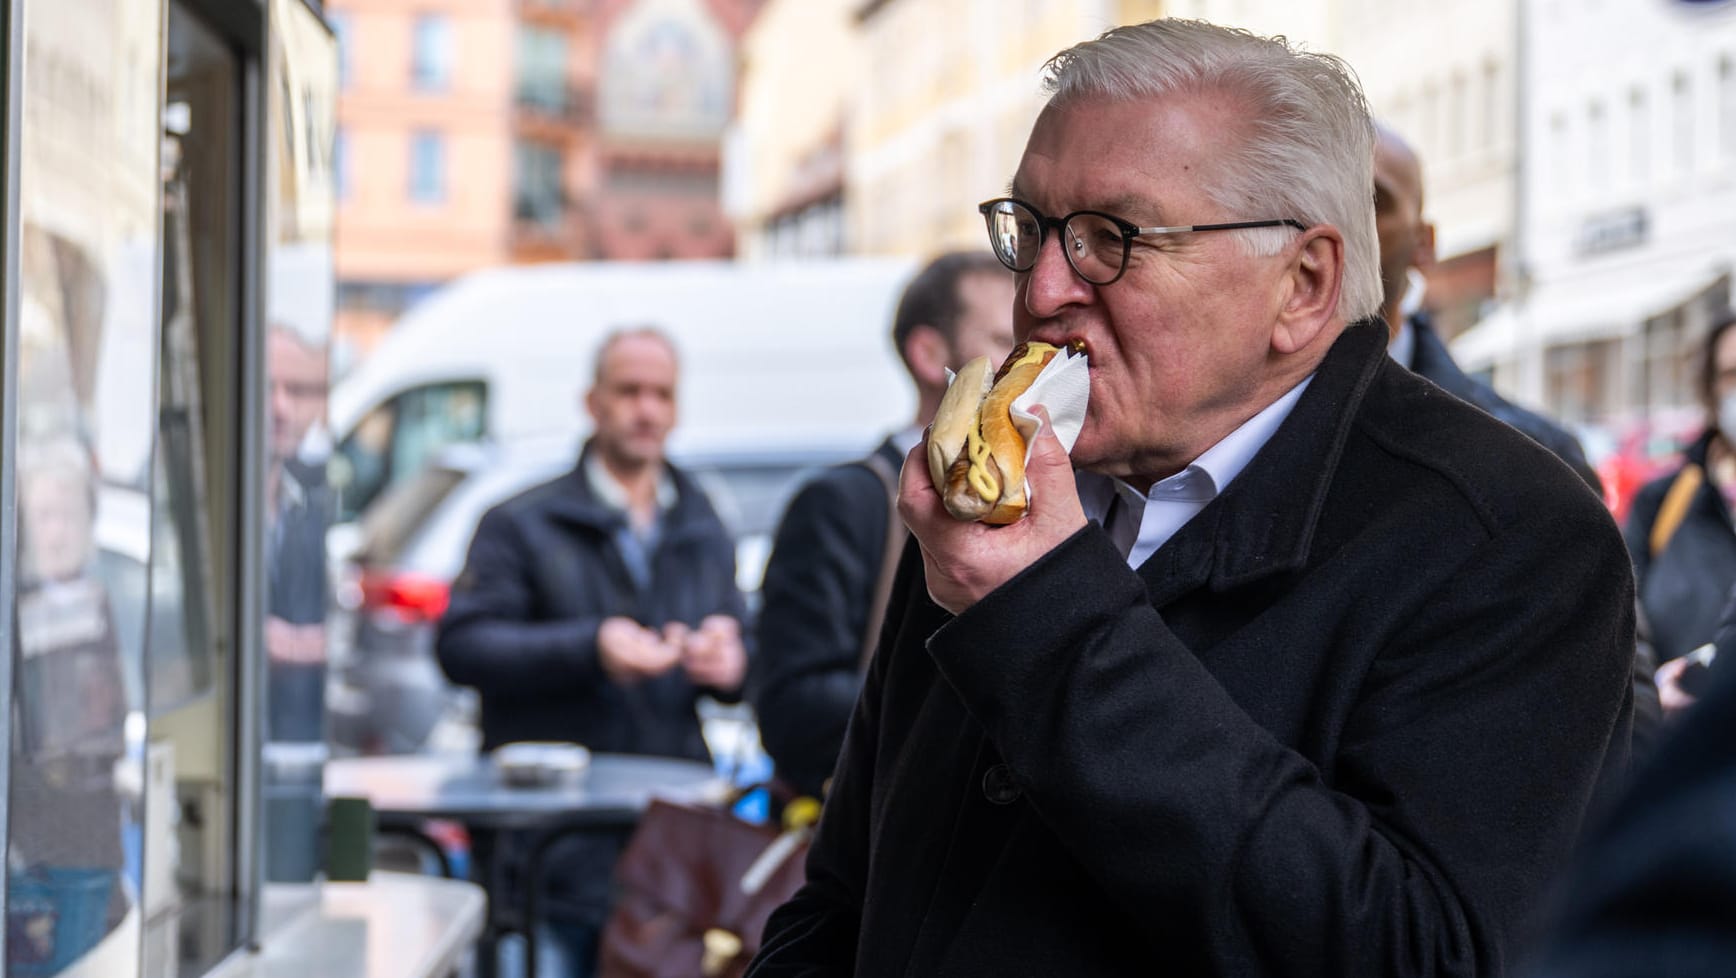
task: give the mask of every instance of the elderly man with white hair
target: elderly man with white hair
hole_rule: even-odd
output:
[[[1387,357],[1372,198],[1373,127],[1360,89],[1342,62],[1239,31],[1171,19],[1114,30],[1051,61],[1050,91],[1006,196],[983,204],[993,247],[1015,274],[1017,338],[1087,348],[1091,404],[1070,456],[1048,432],[1035,439],[1028,515],[1005,528],[951,519],[916,454],[905,464],[900,506],[918,544],[908,552],[798,895],[772,916],[752,977],[838,975],[1494,975],[1510,963],[1543,888],[1562,863],[1607,772],[1626,766],[1633,603],[1630,566],[1614,523],[1572,473],[1529,439],[1411,374]]]

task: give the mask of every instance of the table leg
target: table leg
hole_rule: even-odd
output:
[[[497,862],[498,839],[494,831],[473,826],[470,831],[471,837],[471,879],[484,889],[487,903],[482,933],[476,944],[477,978],[498,978],[499,964],[499,937],[510,928],[502,926],[501,916],[504,888],[503,869]]]
[[[523,916],[526,956],[526,978],[537,978],[538,963],[536,934],[540,911],[539,899],[544,880],[543,869],[554,846],[564,839],[585,833],[588,829],[580,827],[557,827],[546,831],[535,837],[526,866],[523,900]]]

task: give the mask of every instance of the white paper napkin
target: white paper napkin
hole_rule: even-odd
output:
[[[1063,348],[1045,367],[1028,389],[1011,403],[1010,416],[1027,443],[1026,463],[1029,463],[1041,422],[1029,409],[1036,405],[1045,406],[1056,435],[1065,450],[1070,452],[1086,418],[1089,396],[1088,358]]]

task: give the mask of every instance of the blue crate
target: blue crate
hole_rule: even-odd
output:
[[[111,868],[40,867],[8,873],[7,941],[7,978],[51,978],[96,946],[106,933],[107,910],[117,873]]]

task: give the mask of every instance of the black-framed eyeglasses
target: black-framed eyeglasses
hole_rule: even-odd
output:
[[[994,253],[1005,266],[1016,272],[1026,272],[1035,266],[1050,228],[1062,232],[1062,250],[1073,270],[1089,283],[1100,286],[1114,283],[1124,273],[1134,238],[1153,235],[1287,226],[1306,231],[1306,226],[1295,218],[1179,226],[1145,227],[1101,211],[1081,210],[1058,218],[1046,216],[1026,202],[1012,198],[997,198],[979,204],[979,212],[984,216]]]

